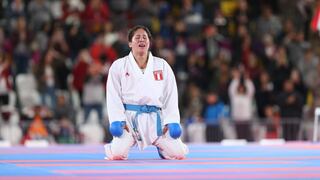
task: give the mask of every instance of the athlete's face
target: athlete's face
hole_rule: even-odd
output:
[[[129,42],[129,46],[132,50],[132,51],[136,52],[140,52],[140,53],[144,52],[148,52],[150,45],[150,41],[146,32],[144,29],[138,29],[134,34],[134,35],[131,40],[131,42]]]

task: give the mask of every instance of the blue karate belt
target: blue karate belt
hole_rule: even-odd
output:
[[[135,117],[133,121],[133,125],[134,131],[138,132],[137,131],[137,119],[138,115],[142,114],[143,113],[157,113],[157,135],[160,136],[162,135],[161,121],[160,114],[160,108],[156,106],[146,105],[138,105],[128,104],[124,104],[124,106],[125,110],[134,111],[136,111],[136,113]]]

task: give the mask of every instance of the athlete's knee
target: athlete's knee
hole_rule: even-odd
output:
[[[159,154],[160,154],[166,159],[185,159],[185,158],[188,153],[188,149],[186,145],[182,143],[180,139],[173,140],[163,139],[159,139],[156,145],[159,149]]]
[[[112,160],[126,160],[128,157],[129,149],[128,145],[127,147],[121,147],[123,148],[116,147],[111,144],[107,144],[109,145],[105,145],[105,152],[107,159]]]
[[[105,146],[105,150],[107,158],[111,160],[124,160],[128,158],[128,154],[130,149],[134,144],[134,140],[132,136],[126,131],[124,131],[122,136],[120,137],[114,137],[111,143]]]
[[[106,155],[105,159],[112,160],[126,160],[128,158],[128,154],[115,150],[112,146],[112,144],[107,144],[104,146],[105,150],[105,155]]]
[[[185,159],[186,153],[184,149],[182,148],[184,147],[170,147],[169,149],[165,150],[168,154],[171,157],[175,159]]]

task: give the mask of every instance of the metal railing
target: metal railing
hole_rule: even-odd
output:
[[[184,126],[184,140],[187,142],[219,142],[225,139],[245,139],[250,142],[257,142],[263,139],[283,139],[286,141],[310,141],[317,142],[319,135],[318,128],[319,124],[318,121],[320,117],[320,107],[315,112],[314,123],[312,120],[304,118],[280,118],[276,120],[266,119],[253,119],[249,121],[239,122],[234,121],[229,119],[222,120],[216,127],[208,126],[203,122],[198,122],[189,124]],[[217,131],[218,128],[221,134],[213,132],[206,132],[209,131]]]

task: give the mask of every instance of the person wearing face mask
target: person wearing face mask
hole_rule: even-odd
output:
[[[144,26],[138,25],[129,30],[128,35],[129,46],[132,50],[128,55],[115,61],[110,67],[108,77],[106,91],[107,110],[110,124],[109,129],[113,137],[112,142],[104,146],[105,149],[106,159],[113,160],[124,160],[128,159],[129,150],[132,146],[137,145],[141,151],[149,145],[156,146],[160,157],[163,159],[184,159],[188,151],[188,147],[182,142],[180,138],[182,131],[180,124],[180,116],[178,106],[178,95],[176,82],[174,74],[170,66],[164,59],[153,56],[149,50],[152,37],[150,31]]]

